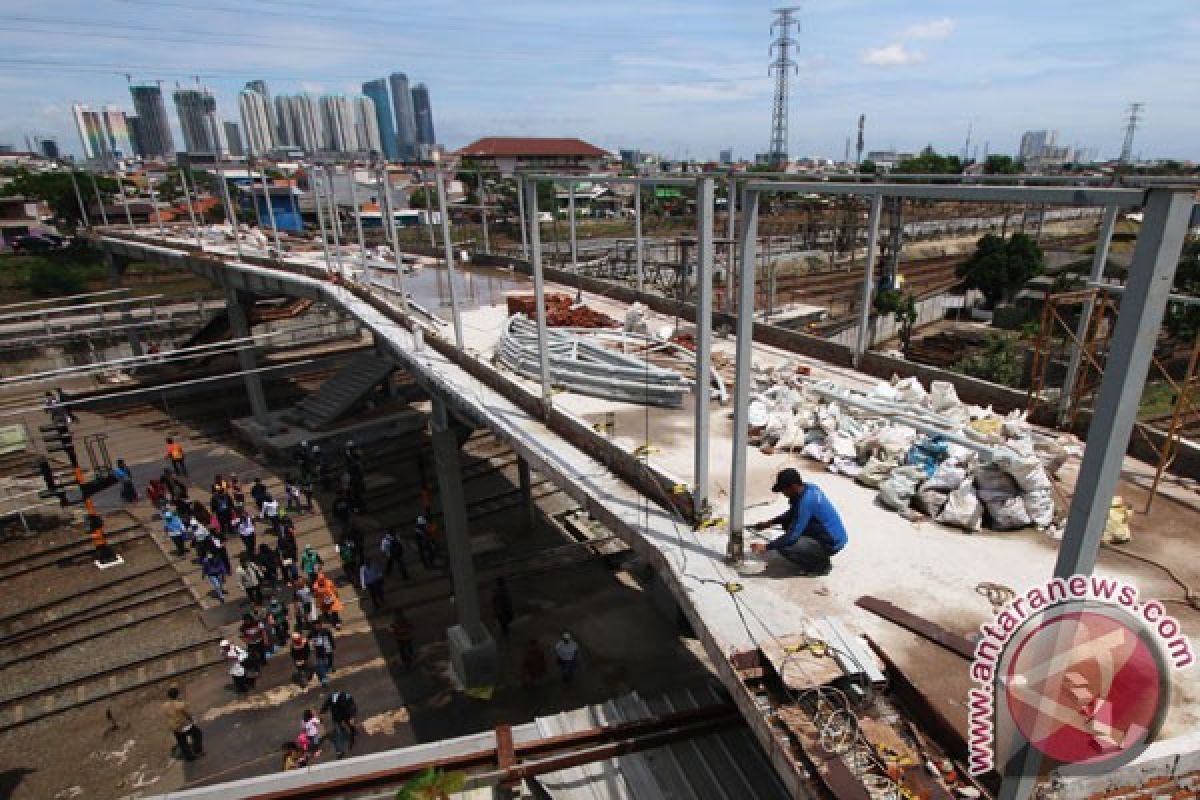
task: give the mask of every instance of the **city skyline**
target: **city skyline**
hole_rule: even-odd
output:
[[[739,159],[765,151],[768,143],[771,84],[765,69],[770,5],[667,2],[562,5],[531,1],[498,7],[473,3],[452,13],[423,8],[396,10],[356,4],[335,15],[307,5],[279,14],[228,4],[193,10],[184,4],[147,4],[139,0],[65,1],[53,10],[21,14],[0,36],[6,50],[0,141],[22,141],[25,134],[55,136],[74,153],[79,149],[71,122],[70,104],[129,106],[126,72],[139,84],[162,80],[164,92],[194,84],[193,73],[214,90],[223,118],[237,119],[237,95],[251,78],[268,81],[277,93],[352,94],[401,65],[414,88],[422,81],[436,94],[438,139],[451,149],[483,135],[574,135],[612,149],[629,146],[674,157],[714,158],[730,145]],[[1134,151],[1146,157],[1200,158],[1200,119],[1181,98],[1196,94],[1196,54],[1174,50],[1168,64],[1155,55],[1162,31],[1200,32],[1200,12],[1184,0],[1165,0],[1151,9],[1114,2],[1011,3],[1000,9],[967,8],[955,3],[832,0],[801,11],[797,58],[801,69],[791,94],[791,154],[840,158],[860,112],[866,114],[866,148],[916,150],[929,143],[942,152],[959,153],[971,124],[974,142],[994,153],[1016,154],[1024,130],[1056,130],[1110,159],[1120,152],[1126,103],[1147,103]],[[269,38],[292,43],[287,47],[252,48]],[[393,42],[379,30],[404,23]],[[471,60],[460,57],[464,40],[473,40]],[[996,36],[998,30],[1021,31],[1021,37]]]

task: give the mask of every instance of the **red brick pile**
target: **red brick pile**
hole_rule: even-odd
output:
[[[607,315],[583,305],[573,309],[574,300],[570,295],[559,293],[551,293],[545,295],[547,320],[547,325],[554,327],[611,328],[618,327],[618,322]],[[507,295],[507,310],[509,314],[523,313],[530,319],[535,318],[536,310],[534,295]]]

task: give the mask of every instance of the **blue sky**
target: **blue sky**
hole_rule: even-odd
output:
[[[71,102],[131,106],[124,73],[138,80],[163,79],[165,89],[196,75],[216,90],[225,118],[237,120],[235,94],[246,80],[264,78],[273,91],[358,92],[363,81],[398,70],[430,86],[439,141],[455,148],[483,135],[577,135],[607,148],[636,147],[672,156],[711,157],[728,145],[742,158],[768,148],[772,84],[767,74],[770,10],[780,2],[677,0],[375,2],[368,0],[60,0],[54,3],[0,0],[0,143],[23,144],[24,134],[57,135],[70,152],[80,149],[69,112]],[[1057,128],[1061,143],[1096,147],[1101,157],[1115,156],[1121,145],[1124,107],[1134,99],[1146,103],[1145,122],[1134,149],[1146,157],[1200,158],[1200,17],[1197,0],[1057,0],[957,1],[811,0],[800,10],[799,69],[791,91],[790,149],[793,154],[839,157],[860,113],[867,114],[867,149],[934,147],[958,153],[972,124],[973,142],[1011,154],[1025,129]]]

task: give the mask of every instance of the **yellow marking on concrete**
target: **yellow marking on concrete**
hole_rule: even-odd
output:
[[[361,723],[362,731],[368,735],[385,734],[389,735],[394,734],[398,724],[407,724],[411,717],[406,709],[401,708],[363,719]]]
[[[250,697],[208,710],[202,717],[205,721],[211,721],[224,716],[242,711],[268,708],[277,706],[311,691],[323,689],[318,681],[310,680],[308,685],[304,687],[291,683],[264,690]],[[338,679],[368,670],[385,667],[387,661],[382,656],[367,661],[347,666],[339,666],[335,674]],[[285,654],[275,657],[287,657]]]

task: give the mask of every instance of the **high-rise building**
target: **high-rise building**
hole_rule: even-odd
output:
[[[417,145],[417,130],[412,96],[407,77],[404,73],[392,73],[389,77],[396,123],[396,137],[400,159],[406,161],[416,160],[418,154]]]
[[[272,121],[271,107],[265,95],[256,90],[248,88],[239,94],[238,100],[245,145],[250,156],[264,156],[275,147],[275,126]]]
[[[343,153],[356,152],[360,150],[355,127],[355,116],[354,107],[349,98],[342,95],[324,95],[319,98],[320,108],[325,137],[322,149]]]
[[[173,96],[185,142],[185,148],[188,154],[221,156],[226,155],[228,150],[225,128],[217,109],[215,97],[206,89],[177,89]]]
[[[139,120],[140,145],[144,156],[168,159],[174,156],[175,147],[161,88],[157,85],[131,85],[130,90],[136,114]]]
[[[362,95],[352,98],[355,115],[355,132],[359,150],[378,154],[383,152],[381,138],[381,132],[377,117],[377,112],[373,99],[367,96]]]
[[[312,97],[305,93],[292,96],[282,95],[276,98],[275,103],[279,120],[280,144],[299,148],[311,155],[321,150],[324,136],[320,117],[317,111],[317,106]]]
[[[132,154],[143,158],[147,155],[145,148],[145,132],[142,118],[135,115],[126,115],[126,122]]]
[[[373,100],[380,141],[380,149],[386,158],[393,161],[399,159],[399,149],[387,82],[383,79],[377,79],[362,84],[363,95]]]
[[[245,89],[256,92],[264,98],[266,105],[266,112],[270,122],[271,132],[273,141],[278,141],[279,135],[279,122],[273,102],[267,84],[264,80],[254,80],[246,82]]]
[[[133,157],[134,151],[129,135],[125,113],[116,107],[110,106],[95,110],[85,105],[75,104],[72,108],[73,116],[80,136],[83,154],[86,159],[121,159]]]
[[[223,124],[225,138],[227,146],[228,155],[235,157],[244,157],[246,153],[239,125],[235,122],[229,121],[224,121]]]
[[[732,148],[725,148],[720,150],[719,157],[720,163],[723,165],[729,165],[733,164],[733,152]]]
[[[47,159],[54,160],[59,159],[61,155],[59,145],[56,139],[45,137],[40,137],[36,140],[38,148],[38,153]]]
[[[430,98],[428,88],[422,83],[418,83],[412,90],[412,99],[417,135],[417,144],[422,157],[428,157],[436,142]]]
[[[1026,131],[1022,136],[1019,149],[1018,160],[1024,162],[1035,161],[1041,158],[1044,150],[1055,145],[1057,138],[1057,131],[1039,130],[1035,131]]]

